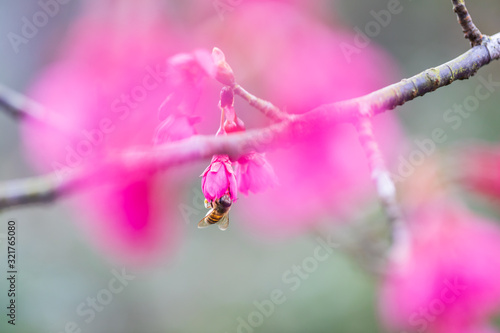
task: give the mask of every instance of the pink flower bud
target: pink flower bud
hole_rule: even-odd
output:
[[[214,47],[212,53],[212,57],[216,67],[216,71],[215,78],[217,80],[221,83],[229,86],[233,86],[235,84],[235,80],[233,71],[227,62],[226,62],[224,53],[218,48]]]
[[[220,94],[220,100],[219,105],[223,111],[225,115],[225,121],[222,127],[225,133],[230,133],[234,132],[245,131],[245,126],[243,121],[239,118],[236,115],[233,104],[234,104],[234,94],[232,88],[228,87],[223,87]]]
[[[210,202],[220,198],[227,193],[229,194],[234,203],[237,199],[237,182],[235,176],[229,157],[226,155],[214,155],[210,164],[201,175],[202,179],[202,191],[206,199]]]
[[[236,132],[245,131],[245,125],[243,121],[239,118],[237,117],[233,106],[229,106],[224,108],[226,119],[223,125],[223,128],[226,133],[231,133]]]
[[[233,89],[229,87],[226,86],[221,89],[220,98],[220,106],[221,108],[228,107],[232,107],[234,103],[234,96]]]
[[[226,120],[224,124],[224,131],[227,133],[231,133],[236,132],[245,131],[245,126],[243,122],[240,118],[236,118],[236,121],[232,121]]]

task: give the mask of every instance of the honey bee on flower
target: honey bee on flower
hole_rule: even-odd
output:
[[[213,224],[217,224],[220,230],[226,230],[229,224],[229,212],[233,204],[237,199],[237,192],[239,191],[246,195],[250,191],[255,193],[263,190],[270,186],[274,186],[277,182],[276,176],[272,167],[267,161],[263,154],[252,151],[242,156],[237,161],[231,161],[228,155],[214,155],[210,164],[201,175],[202,179],[202,190],[205,197],[205,207],[210,209],[205,216],[198,224],[198,228],[203,228]],[[245,131],[245,127],[243,121],[237,117],[234,108],[234,96],[232,88],[224,87],[221,91],[219,107],[221,108],[221,120],[220,127],[216,135],[230,135],[231,133]]]
[[[210,209],[206,216],[199,222],[198,227],[201,228],[206,227],[212,224],[218,224],[220,230],[226,230],[228,226],[229,222],[228,214],[233,202],[237,200],[237,184],[231,162],[227,155],[215,155],[210,164],[201,175],[202,179],[202,190],[205,197],[205,206]]]
[[[227,193],[221,198],[211,202],[205,199],[205,208],[211,208],[204,218],[198,223],[198,228],[204,228],[210,226],[208,225],[217,224],[220,230],[226,230],[229,225],[229,211],[232,205],[232,201],[229,195]]]

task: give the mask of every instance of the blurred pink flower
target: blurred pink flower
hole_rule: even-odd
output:
[[[159,119],[163,121],[170,115],[174,114],[191,115],[195,112],[195,107],[199,100],[202,90],[202,80],[208,77],[214,78],[216,73],[216,66],[210,53],[205,50],[197,50],[191,53],[185,53],[177,54],[168,59],[167,64],[167,73],[170,86],[170,93],[161,105],[159,109]]]
[[[210,78],[234,83],[234,77],[229,66],[225,61],[225,57],[221,50],[214,48],[211,55],[208,51],[200,49],[190,53],[184,53],[175,55],[167,61],[169,80],[171,84],[171,92],[159,108],[159,119],[162,121],[158,127],[154,139],[155,144],[160,144],[169,141],[174,141],[183,139],[196,134],[193,125],[201,120],[201,118],[193,116],[197,104],[202,92],[202,80],[207,77]]]
[[[239,191],[247,196],[249,191],[255,193],[261,192],[270,187],[274,187],[278,183],[277,178],[272,167],[263,154],[252,152],[241,157],[235,164],[235,172]]]
[[[214,155],[210,164],[201,175],[202,179],[202,191],[206,199],[211,202],[220,198],[227,193],[229,194],[233,202],[237,200],[237,183],[231,163],[227,155]]]
[[[182,115],[174,115],[172,114],[167,117],[159,126],[156,131],[154,138],[154,143],[156,145],[168,142],[181,140],[192,136],[196,134],[196,131],[193,125],[197,122],[200,121],[200,117],[193,117]]]
[[[56,123],[62,131],[55,130],[30,121],[23,125],[23,135],[28,157],[40,172],[57,171],[63,177],[80,168],[94,167],[114,153],[136,146],[151,146],[154,131],[158,124],[156,110],[170,90],[177,86],[167,74],[166,60],[173,51],[171,46],[178,44],[171,34],[160,13],[157,2],[149,0],[140,2],[123,1],[93,1],[85,4],[83,14],[72,26],[67,37],[67,42],[57,55],[56,60],[37,76],[30,88],[30,95],[48,108],[47,119]],[[97,246],[116,259],[129,263],[143,264],[176,245],[178,237],[178,230],[169,198],[173,195],[178,196],[178,190],[173,185],[167,189],[161,187],[158,178],[145,174],[129,174],[117,168],[101,175],[105,185],[93,188],[77,196],[74,201],[74,213]]]
[[[473,145],[461,149],[456,170],[459,172],[459,178],[464,185],[474,191],[498,200],[500,200],[500,148],[492,145]]]
[[[344,42],[353,44],[354,32],[344,31],[337,26],[327,26],[308,16],[305,12],[281,3],[263,2],[244,2],[221,23],[216,19],[201,26],[198,39],[201,43],[218,45],[225,53],[236,74],[237,82],[256,95],[269,101],[290,113],[302,113],[320,105],[365,94],[390,83],[395,76],[394,61],[373,42],[350,59],[346,59],[339,45]],[[355,130],[350,125],[341,125],[328,128],[316,128],[306,141],[291,143],[290,149],[273,151],[266,155],[280,181],[280,185],[257,195],[242,198],[239,205],[232,208],[233,215],[247,223],[248,227],[270,236],[294,234],[308,230],[321,220],[345,220],[359,210],[360,205],[375,196],[374,186],[371,181],[366,157],[360,146]],[[403,140],[399,126],[394,114],[387,113],[376,117],[374,121],[375,131],[389,164],[396,159],[399,146]],[[253,109],[238,105],[238,114],[244,114],[245,123],[249,128],[263,123],[261,115]],[[267,22],[261,26],[254,22]]]
[[[420,332],[424,331],[441,333],[460,332],[496,332],[488,329],[485,323],[489,317],[500,309],[500,287],[497,278],[500,273],[500,230],[495,224],[450,203],[438,201],[421,208],[412,214],[409,220],[410,236],[407,242],[402,242],[394,249],[393,260],[388,268],[387,274],[380,293],[380,311],[386,325],[392,329]]]
[[[299,10],[306,12],[313,12],[317,15],[325,15],[327,12],[330,17],[329,9],[330,9],[334,0],[238,0],[214,0],[209,2],[202,0],[195,0],[189,4],[191,4],[189,11],[192,12],[199,13],[199,15],[204,17],[217,14],[217,19],[222,21],[227,19],[236,14],[240,11],[245,10],[245,4],[258,4],[275,3],[284,4],[295,7]]]

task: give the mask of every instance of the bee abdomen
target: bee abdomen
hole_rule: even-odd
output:
[[[218,222],[219,222],[222,217],[222,215],[214,214],[212,214],[208,216],[206,220],[209,224],[214,224]]]

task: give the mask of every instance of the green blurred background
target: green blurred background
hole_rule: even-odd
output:
[[[364,271],[342,249],[342,243],[294,292],[282,280],[283,273],[312,255],[317,245],[316,234],[305,234],[292,239],[274,241],[261,239],[247,234],[236,223],[224,234],[214,228],[200,233],[193,222],[187,225],[179,248],[162,262],[147,269],[126,271],[136,277],[88,324],[76,312],[77,307],[89,297],[95,297],[111,281],[113,268],[120,271],[122,267],[108,261],[92,247],[74,223],[65,205],[66,199],[55,204],[11,210],[0,213],[0,237],[6,233],[6,223],[9,218],[16,219],[18,228],[18,264],[19,268],[17,326],[8,325],[5,313],[7,284],[5,278],[0,279],[0,332],[64,332],[67,322],[75,322],[83,332],[237,332],[238,317],[247,318],[256,308],[253,302],[267,300],[274,289],[281,289],[287,298],[254,332],[382,332],[377,316],[376,303],[377,279]],[[371,41],[380,45],[391,54],[403,78],[448,61],[467,50],[470,44],[464,39],[449,0],[401,0],[404,10]],[[438,148],[445,149],[471,139],[498,141],[500,137],[500,94],[496,92],[455,131],[443,119],[444,112],[473,92],[479,83],[476,77],[466,81],[456,83],[401,107],[395,111],[404,124],[411,139],[429,137],[433,128],[442,127],[450,138]],[[5,34],[18,27],[20,18],[38,9],[36,1],[1,0],[0,9],[0,80],[9,87],[23,92],[38,69],[50,61],[53,50],[45,46],[57,44],[79,9],[79,1],[70,2],[18,55],[13,52]],[[0,111],[0,181],[34,174],[23,157],[18,123]],[[331,13],[322,13],[324,22],[342,22],[346,30],[361,27],[371,20],[370,11],[386,8],[387,0],[337,0],[330,3]],[[492,0],[467,3],[478,27],[487,35],[500,31],[500,3]],[[500,65],[493,63],[477,73],[485,78],[490,74],[500,82]],[[0,276],[5,272],[5,239],[1,237]],[[200,192],[198,179],[193,179],[192,188]]]

